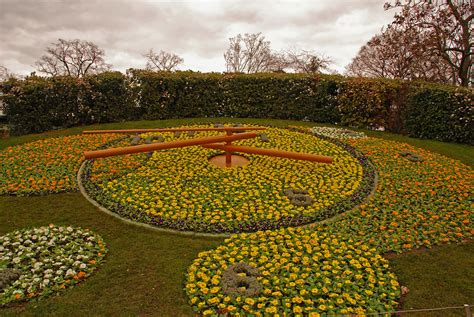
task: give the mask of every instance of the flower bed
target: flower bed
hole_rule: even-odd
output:
[[[0,304],[5,305],[12,302],[28,300],[48,296],[78,283],[92,274],[103,259],[107,250],[101,237],[86,229],[50,225],[45,227],[15,231],[0,237],[0,275],[4,270],[18,272],[18,276],[11,277],[4,285],[4,289],[0,290]]]
[[[352,146],[366,154],[375,165],[378,175],[378,184],[374,196],[346,216],[326,224],[315,224],[303,229],[291,229],[235,235],[218,248],[200,254],[188,270],[185,290],[194,309],[205,315],[233,313],[262,315],[275,313],[292,315],[347,314],[361,314],[395,309],[400,292],[394,275],[388,272],[387,262],[378,259],[377,252],[401,252],[419,247],[471,239],[474,235],[472,205],[474,173],[471,168],[455,160],[401,143],[373,138],[359,138],[346,141]],[[222,281],[230,265],[244,263],[257,269],[261,274],[255,279],[266,292],[238,297],[228,295]],[[362,263],[358,256],[367,256],[366,249],[373,254],[369,265],[354,266],[354,259]],[[323,264],[314,261],[312,257],[318,244]],[[374,277],[360,275],[360,268],[365,272],[377,272]],[[346,268],[344,272],[332,264],[335,257],[337,265]],[[407,159],[407,152],[412,157],[423,158],[414,160]],[[251,277],[239,274],[236,279]],[[317,288],[313,295],[310,288]],[[378,290],[373,290],[372,283]],[[329,250],[326,254],[321,250]]]
[[[399,285],[394,274],[389,271],[388,262],[376,253],[375,249],[341,236],[313,230],[299,228],[289,229],[235,235],[213,250],[200,253],[188,270],[185,289],[193,308],[204,315],[266,316],[278,313],[282,315],[317,316],[321,313],[326,313],[330,316],[336,314],[360,314],[394,309],[400,296]],[[222,278],[228,274],[235,274],[233,283],[240,286],[240,293],[226,293],[227,282]],[[250,274],[228,269],[243,262],[257,272]],[[252,296],[243,296],[251,283],[258,292]]]
[[[311,131],[316,135],[319,135],[331,138],[343,139],[358,138],[366,138],[366,134],[362,132],[358,132],[350,130],[343,128],[321,127],[313,127]]]
[[[21,196],[64,192],[77,190],[76,174],[83,159],[83,151],[92,150],[105,143],[109,142],[118,137],[117,135],[78,135],[45,139],[21,145],[10,147],[0,152],[0,159],[2,166],[0,173],[0,195],[8,194]]]
[[[449,242],[459,242],[474,237],[474,224],[472,205],[474,172],[471,168],[457,161],[431,152],[402,143],[373,138],[349,140],[349,143],[363,152],[372,160],[378,172],[379,182],[374,197],[362,205],[347,217],[330,226],[331,230],[362,240],[368,245],[377,247],[380,252],[392,251],[401,252],[405,250]],[[411,160],[407,159],[405,153],[424,159]]]
[[[373,185],[373,170],[365,158],[349,146],[342,145],[315,137],[310,134],[269,127],[265,132],[265,137],[235,142],[241,145],[289,150],[333,156],[335,161],[331,164],[325,164],[254,155],[245,155],[251,161],[248,166],[229,169],[218,168],[208,162],[208,158],[220,152],[207,149],[198,146],[154,152],[148,162],[131,173],[126,173],[112,179],[106,173],[98,176],[94,165],[101,160],[87,165],[83,178],[85,187],[91,197],[107,208],[129,219],[172,229],[206,232],[244,232],[300,225],[329,218],[358,204],[370,191]],[[284,192],[289,189],[304,190],[312,203],[296,205]],[[218,135],[218,132],[201,132],[191,135],[185,134],[161,133],[165,141]],[[150,138],[153,134],[142,134],[142,139]]]

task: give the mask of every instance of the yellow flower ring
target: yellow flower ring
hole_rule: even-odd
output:
[[[123,217],[139,222],[176,230],[212,233],[227,233],[250,232],[302,225],[327,219],[350,209],[361,202],[372,190],[374,183],[374,169],[365,157],[348,145],[326,138],[316,137],[310,133],[270,127],[264,132],[268,140],[256,138],[234,142],[238,145],[294,151],[331,156],[335,159],[332,164],[326,164],[256,155],[244,155],[250,161],[249,165],[227,169],[210,164],[209,159],[221,152],[197,146],[154,152],[141,167],[140,162],[131,160],[132,155],[100,159],[86,164],[82,182],[90,197],[109,210]],[[160,133],[166,141],[220,135],[214,131],[191,134],[183,133],[178,136],[173,133]],[[289,197],[285,194],[289,189],[305,191],[307,199]],[[152,133],[139,135],[143,141],[157,136]],[[206,127],[204,124],[192,127]],[[110,171],[116,172],[113,176]]]

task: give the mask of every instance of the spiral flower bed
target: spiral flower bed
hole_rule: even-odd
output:
[[[131,172],[112,178],[95,165],[108,166],[99,160],[87,163],[83,176],[83,183],[89,195],[106,208],[122,216],[135,221],[178,230],[217,233],[248,232],[300,225],[326,219],[351,208],[364,199],[373,187],[374,171],[365,157],[349,146],[315,137],[311,134],[269,127],[265,132],[265,137],[239,141],[235,144],[327,155],[335,158],[333,164],[325,164],[254,155],[245,155],[251,162],[246,166],[229,169],[218,168],[209,163],[208,159],[220,151],[206,149],[198,146],[154,152],[145,164]],[[186,134],[161,133],[164,141],[218,135],[218,132],[200,132],[192,135]],[[295,203],[296,199],[285,194],[287,189],[307,191],[305,203]],[[149,133],[141,135],[141,139],[149,139],[155,135]]]
[[[108,250],[100,236],[86,229],[71,227],[55,226],[51,224],[44,227],[15,231],[0,237],[0,276],[4,277],[0,294],[0,302],[2,306],[13,302],[30,300],[45,297],[77,284],[92,274],[103,259]]]

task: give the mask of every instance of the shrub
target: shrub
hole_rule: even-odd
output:
[[[280,73],[256,74],[228,74],[187,72],[157,72],[130,69],[126,76],[118,72],[109,72],[78,79],[65,77],[45,78],[33,76],[23,80],[11,80],[3,84],[0,88],[4,95],[0,97],[5,104],[8,122],[13,126],[11,134],[24,134],[77,125],[143,119],[153,120],[192,117],[245,117],[304,120],[373,129],[382,129],[397,133],[407,133],[412,136],[465,143],[473,143],[473,94],[471,90],[436,84],[383,79],[351,78],[329,75],[289,74]]]
[[[407,107],[402,116],[405,128],[409,135],[414,137],[436,139],[443,141],[465,142],[466,143],[474,144],[474,106],[474,95],[472,90],[458,88],[447,86],[421,84],[409,91],[408,96]]]

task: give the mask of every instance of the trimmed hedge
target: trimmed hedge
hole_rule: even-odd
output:
[[[11,80],[2,84],[1,89],[4,94],[1,98],[6,106],[8,123],[12,125],[12,134],[24,134],[86,124],[148,119],[152,120],[191,117],[246,117],[303,120],[365,128],[385,130],[421,138],[429,138],[438,140],[473,144],[473,90],[469,89],[422,82],[411,82],[381,79],[351,78],[329,75],[277,74],[231,74],[184,72],[153,72],[142,70],[129,70],[125,75],[118,72],[110,72],[79,79],[64,77],[46,78],[33,76],[23,80]]]

